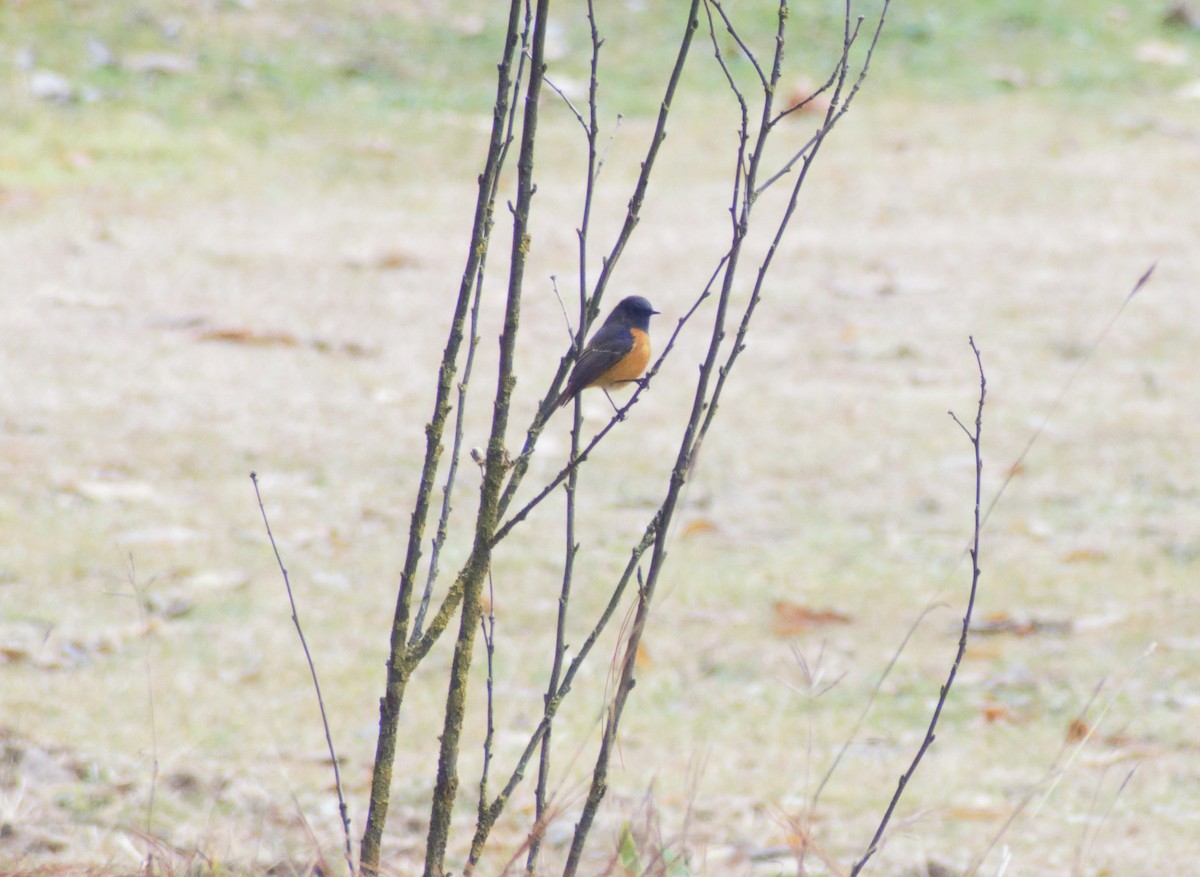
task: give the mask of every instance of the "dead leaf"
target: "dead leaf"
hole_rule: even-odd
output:
[[[410,253],[399,250],[390,250],[378,254],[362,257],[356,256],[348,257],[342,262],[346,267],[353,270],[396,270],[414,267],[419,264],[417,257]]]
[[[32,652],[24,646],[14,645],[0,644],[0,660],[4,663],[24,663],[31,660],[33,656]]]
[[[1060,558],[1060,562],[1071,564],[1089,562],[1099,562],[1107,560],[1109,556],[1107,552],[1094,548],[1080,548],[1068,552]]]
[[[831,101],[827,93],[818,93],[818,87],[814,81],[807,77],[799,77],[788,93],[786,103],[787,111],[797,116],[804,114],[812,114],[823,115],[830,109]]]
[[[786,601],[779,600],[772,603],[773,618],[772,631],[775,636],[783,638],[795,636],[805,632],[814,627],[836,624],[847,624],[851,622],[851,617],[833,610],[819,610]]]
[[[359,343],[351,341],[339,342],[322,338],[300,339],[290,333],[278,332],[261,332],[251,329],[214,329],[203,331],[196,336],[198,341],[212,341],[264,347],[293,347],[304,346],[322,353],[341,355],[356,358],[366,358],[374,355],[374,351]]]
[[[1001,635],[1028,636],[1038,634],[1056,634],[1061,635],[1070,633],[1074,627],[1071,620],[1061,619],[1017,618],[1004,613],[995,613],[971,624],[971,632],[982,636]]]
[[[716,532],[718,528],[711,520],[704,518],[699,518],[687,524],[684,529],[682,536],[687,537]]]
[[[639,642],[637,648],[635,656],[635,667],[642,669],[646,669],[653,665],[653,661],[647,648],[643,642]]]
[[[1091,732],[1091,728],[1086,722],[1079,718],[1075,718],[1069,724],[1067,729],[1066,738],[1067,742],[1072,743],[1077,743],[1081,742],[1088,737]]]
[[[285,333],[262,332],[246,329],[218,329],[202,332],[197,339],[201,341],[217,341],[257,346],[277,346],[296,347],[299,343],[295,336]]]
[[[981,713],[984,719],[988,724],[992,724],[1001,721],[1015,724],[1019,722],[1019,717],[1002,704],[991,702],[987,702],[981,708]]]

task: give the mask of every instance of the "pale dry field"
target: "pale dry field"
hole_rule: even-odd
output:
[[[867,92],[819,159],[670,542],[671,556],[589,866],[598,873],[651,791],[664,836],[699,874],[789,874],[791,828],[912,622],[933,603],[822,798],[812,829],[822,849],[843,865],[862,851],[919,739],[953,652],[967,584],[972,485],[971,447],[945,412],[972,418],[979,385],[966,339],[975,336],[987,371],[984,496],[990,498],[1140,274],[1157,261],[1155,274],[1081,372],[986,526],[978,618],[1045,625],[1042,630],[974,637],[934,746],[909,790],[871,873],[901,875],[929,860],[958,870],[980,855],[1024,798],[1033,798],[983,866],[994,874],[1008,845],[1007,875],[1189,873],[1200,834],[1200,633],[1200,411],[1193,382],[1200,342],[1200,113],[1182,102],[1084,110],[1018,96],[952,105],[873,104]],[[361,139],[372,173],[343,173],[316,144],[286,143],[201,181],[7,195],[0,211],[0,417],[4,467],[0,506],[0,712],[6,756],[0,781],[0,868],[138,869],[150,848],[181,868],[195,849],[222,867],[252,869],[339,855],[336,810],[315,701],[247,473],[257,471],[325,690],[356,833],[363,827],[387,634],[436,368],[466,243],[482,123],[419,117],[403,137]],[[683,109],[610,296],[642,292],[663,312],[654,331],[662,339],[708,279],[725,237],[731,122]],[[667,482],[704,338],[690,330],[638,406],[586,469],[572,641],[579,642]],[[536,512],[496,557],[498,771],[511,762],[539,710],[560,574],[562,500]],[[562,118],[548,123],[525,302],[513,445],[567,342],[550,275],[572,294],[579,201],[578,129]],[[403,875],[422,843],[449,649],[440,647],[408,692],[386,849],[390,868]],[[557,861],[585,788],[616,631],[609,631],[559,733],[558,820],[546,858]],[[593,270],[620,217],[649,125],[627,119],[615,138],[598,206]],[[497,281],[485,317],[467,445],[484,445],[500,303]],[[850,622],[776,636],[775,601],[845,613]],[[483,872],[498,873],[529,827],[529,795],[516,800]],[[566,453],[567,417],[560,414],[539,446],[530,486],[556,472]],[[465,755],[463,823],[471,810],[483,723],[477,691]],[[1046,780],[1076,716],[1089,704],[1090,737]],[[806,695],[794,647],[838,685],[815,701]],[[455,507],[469,517],[479,478],[466,467]],[[498,228],[489,276],[502,279],[508,242]],[[603,396],[585,405],[589,427],[603,422]],[[443,560],[448,570],[464,557],[461,535]]]

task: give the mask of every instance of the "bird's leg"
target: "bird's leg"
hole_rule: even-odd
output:
[[[615,413],[620,413],[620,410],[606,388],[603,388],[603,392],[613,408]]]

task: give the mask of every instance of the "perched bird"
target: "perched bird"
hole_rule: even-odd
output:
[[[572,371],[565,388],[558,398],[557,406],[562,407],[586,388],[599,387],[607,391],[610,387],[637,380],[648,364],[651,354],[651,349],[648,331],[650,317],[658,313],[646,298],[639,296],[631,296],[624,299],[615,307],[599,330],[591,338],[580,355]]]

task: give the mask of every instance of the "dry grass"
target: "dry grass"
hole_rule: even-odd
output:
[[[1010,830],[1011,875],[1069,871],[1086,836],[1082,873],[1172,873],[1191,856],[1196,815],[1196,600],[1200,414],[1191,385],[1198,320],[1194,124],[1177,104],[1083,114],[1016,96],[960,105],[861,104],[824,154],[688,499],[594,852],[605,863],[652,785],[664,837],[678,837],[689,806],[692,873],[772,873],[813,784],[838,749],[896,644],[929,601],[947,601],[921,626],[815,815],[815,837],[840,862],[859,852],[915,744],[950,655],[968,567],[956,564],[969,532],[970,449],[944,412],[969,413],[977,386],[965,337],[975,334],[989,374],[984,495],[994,490],[1084,351],[1150,261],[1160,267],[1078,382],[993,516],[984,538],[980,614],[1068,621],[1068,632],[976,639],[938,740],[899,813],[904,823],[872,868],[895,875],[922,860],[965,866],[1051,765],[1073,718],[1104,679],[1099,705],[1121,691],[1049,800]],[[317,153],[298,147],[286,172],[264,157],[224,183],[136,193],[90,188],[6,200],[1,219],[4,491],[0,492],[4,748],[0,868],[135,869],[142,863],[155,760],[153,832],[224,867],[262,868],[318,855],[300,812],[333,862],[338,825],[316,709],[247,475],[257,470],[327,694],[356,829],[361,828],[394,582],[449,293],[460,266],[478,130],[440,123],[425,144],[388,143],[388,183],[328,174]],[[704,282],[725,224],[721,124],[681,108],[660,178],[616,285],[648,295],[669,321]],[[590,469],[576,630],[584,626],[665,479],[696,353],[686,342]],[[512,756],[541,701],[540,655],[553,625],[557,509],[547,505],[505,546],[496,566],[501,760]],[[548,129],[518,393],[526,414],[567,338],[547,277],[572,278],[577,195],[570,123]],[[436,655],[409,692],[387,853],[398,874],[421,842],[445,655]],[[841,683],[814,703],[805,698],[790,641],[771,637],[771,603],[781,599],[850,614],[852,623],[809,633],[798,646]],[[588,764],[605,668],[581,676],[576,709],[559,736],[565,761]],[[597,239],[621,211],[642,125],[627,121],[613,146]],[[545,437],[536,466],[550,474],[565,454],[565,421]],[[144,631],[127,581],[127,555],[153,605]],[[521,846],[524,800],[497,834],[501,849]],[[1099,822],[1126,769],[1141,766],[1102,826]],[[581,786],[572,773],[559,792],[567,821]],[[494,357],[495,313],[488,313],[483,355]],[[468,511],[475,487],[469,476],[458,504]],[[478,409],[468,442],[484,435]]]

